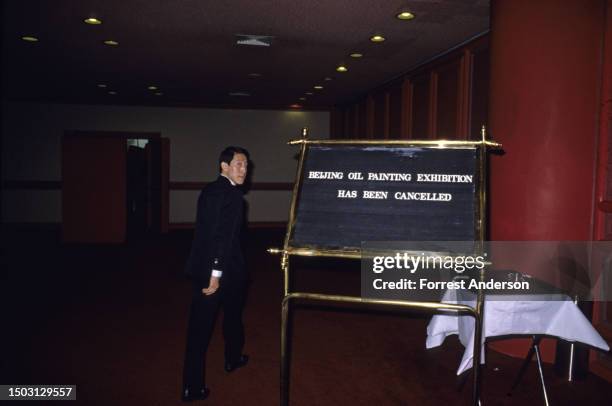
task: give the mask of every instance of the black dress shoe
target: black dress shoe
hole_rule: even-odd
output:
[[[235,362],[231,362],[227,361],[226,360],[224,368],[227,373],[232,372],[237,369],[244,366],[248,363],[249,358],[248,355],[242,354],[239,359]]]
[[[194,390],[188,387],[184,387],[181,398],[182,402],[187,402],[206,399],[210,395],[210,390],[206,387]]]

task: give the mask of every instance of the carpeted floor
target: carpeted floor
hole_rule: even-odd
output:
[[[61,245],[56,232],[4,230],[2,236],[2,277],[1,281],[2,335],[0,384],[76,384],[78,405],[178,405],[189,296],[189,283],[181,274],[190,243],[191,233],[187,231],[173,232],[166,236],[117,246]],[[442,347],[432,350],[423,348],[429,315],[404,311],[348,306],[332,307],[304,302],[293,311],[291,385],[290,404],[294,406],[331,405],[468,405],[472,396],[470,382],[459,392],[455,374],[463,349],[455,337],[449,338]],[[281,245],[284,230],[254,229],[251,233],[248,257],[253,280],[245,313],[247,333],[246,352],[252,357],[248,366],[229,375],[223,371],[221,328],[216,329],[210,349],[207,373],[211,396],[201,405],[279,405],[279,368],[280,306],[282,282],[278,258],[265,253],[265,247]],[[505,395],[522,361],[489,351],[485,370],[483,400],[485,405],[544,405],[534,363],[512,398]],[[359,295],[359,267],[339,261],[301,260],[291,263],[297,273],[293,284],[302,290]],[[545,372],[552,405],[606,405],[612,397],[612,385],[592,374],[582,381],[568,383],[554,374],[551,365],[546,365]]]

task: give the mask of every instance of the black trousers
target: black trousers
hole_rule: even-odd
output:
[[[192,285],[192,300],[189,317],[183,375],[183,384],[193,389],[205,387],[205,375],[206,355],[219,307],[223,307],[223,333],[225,348],[225,360],[233,363],[237,362],[242,354],[244,343],[244,330],[242,317],[246,288],[246,284],[231,284],[227,286],[222,285],[216,293],[207,296],[202,293],[202,284],[194,281]]]

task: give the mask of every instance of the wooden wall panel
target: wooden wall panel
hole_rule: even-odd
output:
[[[370,139],[374,138],[374,117],[375,103],[373,95],[368,95],[365,101],[366,120],[365,123],[366,125],[365,138]]]
[[[430,108],[430,74],[425,74],[413,79],[412,100],[412,138],[419,139],[425,139],[429,138],[429,120],[430,116],[429,112]]]
[[[343,121],[342,122],[342,126],[340,134],[339,135],[333,138],[347,138],[347,133],[349,132],[350,120],[349,122],[348,111],[349,111],[348,106],[343,106],[341,110],[340,111],[340,115],[339,120]]]
[[[459,61],[454,61],[436,70],[437,76],[437,91],[435,116],[436,128],[435,138],[442,139],[453,139],[457,138],[458,132],[457,120],[458,116],[459,76]]]
[[[352,122],[351,133],[350,131],[349,137],[354,139],[359,137],[359,105],[360,104],[356,103],[351,106]]]
[[[402,139],[402,87],[398,85],[392,88],[388,92],[388,138],[393,139]]]
[[[409,79],[405,79],[401,87],[401,99],[402,103],[401,110],[401,139],[408,139],[412,138],[412,133],[413,111],[412,107],[413,105],[412,101],[413,99],[413,84]]]
[[[381,92],[373,96],[372,100],[373,114],[373,129],[372,138],[379,139],[384,139],[385,137],[386,108],[386,96],[384,92]]]
[[[356,121],[355,120],[356,110],[353,105],[346,106],[344,113],[345,115],[345,123],[346,123],[345,127],[344,138],[350,139],[354,137],[355,129],[355,125]]]
[[[473,61],[473,52],[468,49],[464,50],[459,62],[458,102],[457,113],[457,139],[465,140],[469,138],[469,131],[471,104],[471,96]]]
[[[363,98],[358,104],[358,121],[357,132],[355,135],[355,139],[360,139],[367,138],[367,100]]]
[[[489,86],[489,80],[490,76],[489,69],[490,65],[489,60],[490,54],[488,49],[476,51],[473,55],[472,85],[471,110],[469,128],[469,135],[471,139],[480,139],[481,126],[488,124]]]
[[[463,47],[453,50],[437,59],[420,66],[402,77],[371,91],[350,105],[353,111],[345,122],[354,122],[354,126],[344,130],[352,138],[427,139],[437,138],[456,139],[479,139],[481,125],[487,123],[489,92],[489,35],[483,35]]]

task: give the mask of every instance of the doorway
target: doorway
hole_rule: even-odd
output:
[[[168,214],[169,140],[161,137],[159,133],[94,132],[72,131],[65,134],[62,141],[62,212],[63,238],[64,242],[122,243],[128,240],[133,241],[168,231]]]

